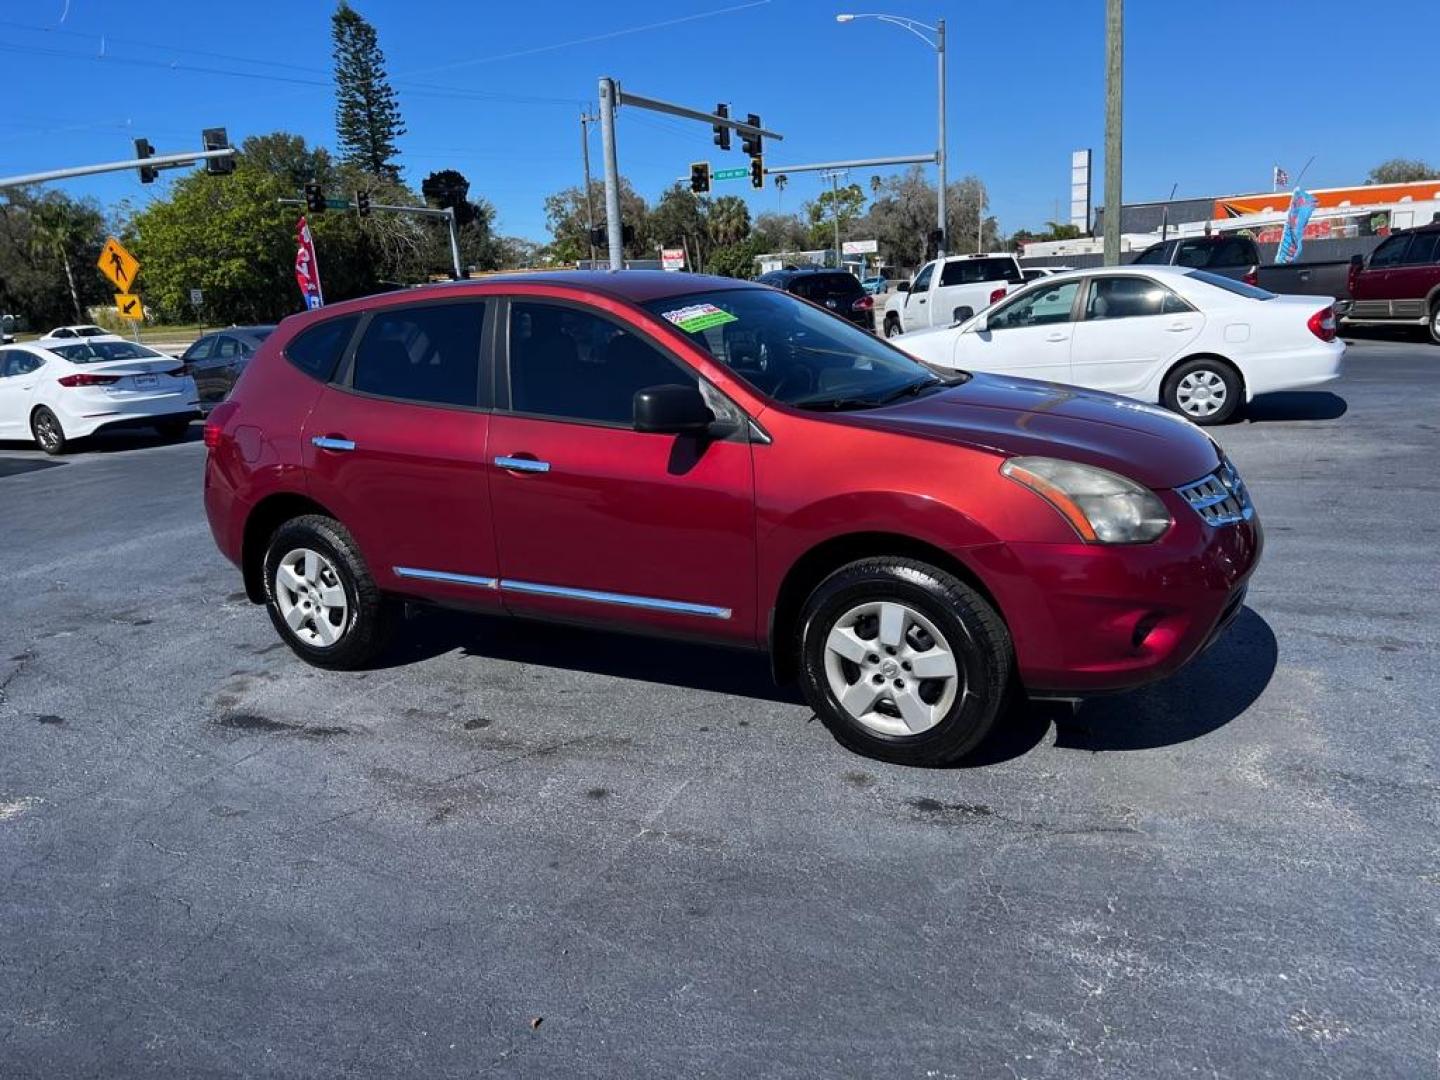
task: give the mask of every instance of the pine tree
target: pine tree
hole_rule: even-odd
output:
[[[332,19],[336,92],[336,130],[343,160],[384,181],[399,181],[399,168],[393,161],[399,151],[394,140],[405,133],[395,93],[385,73],[383,54],[374,27],[345,1],[341,1]]]

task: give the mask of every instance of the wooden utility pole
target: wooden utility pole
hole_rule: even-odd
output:
[[[1106,0],[1106,74],[1104,216],[1103,242],[1105,266],[1120,264],[1121,231],[1123,136],[1123,0]]]

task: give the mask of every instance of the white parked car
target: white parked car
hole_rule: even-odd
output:
[[[891,343],[935,368],[996,372],[1101,390],[1161,404],[1200,424],[1221,424],[1257,394],[1317,385],[1339,377],[1345,345],[1338,338],[1331,298],[1278,295],[1207,271],[1175,267],[1097,267],[1045,277],[1026,286],[961,324],[896,337]]]
[[[113,332],[97,325],[89,324],[79,324],[53,328],[43,337],[67,339],[115,336]]]
[[[174,358],[114,335],[97,337],[46,339],[0,348],[0,439],[32,439],[48,454],[61,454],[72,440],[117,427],[153,427],[164,438],[182,438],[192,419],[201,415],[195,382]]]
[[[1016,257],[1003,253],[981,253],[948,257],[925,264],[912,280],[886,302],[882,322],[883,335],[891,337],[933,326],[949,326],[957,320],[957,314],[966,307],[971,314],[988,306],[1011,289],[1020,286],[1026,279]]]

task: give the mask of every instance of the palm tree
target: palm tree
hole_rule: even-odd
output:
[[[47,198],[36,205],[33,212],[31,242],[32,256],[38,259],[58,257],[63,266],[77,322],[84,322],[85,318],[71,263],[70,253],[88,240],[91,222],[80,206],[65,198]]]
[[[708,216],[708,230],[713,241],[720,246],[736,243],[746,238],[750,231],[750,220],[748,207],[743,200],[735,196],[723,196],[714,200]]]
[[[788,182],[788,177],[784,174],[777,174],[774,179],[777,193],[777,208],[783,204],[783,192]]]

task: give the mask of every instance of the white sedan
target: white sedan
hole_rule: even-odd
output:
[[[114,336],[113,331],[89,323],[56,327],[43,336],[47,338],[66,338],[70,339],[81,338]]]
[[[192,419],[200,415],[195,381],[174,358],[114,335],[43,340],[0,348],[0,439],[33,439],[47,454],[61,454],[72,440],[116,427],[151,427],[167,438],[182,438]]]
[[[1057,274],[1032,282],[961,324],[901,335],[890,342],[934,368],[996,372],[1106,391],[1164,405],[1199,424],[1221,424],[1257,394],[1317,385],[1339,377],[1345,345],[1338,340],[1331,298],[1278,295],[1202,270],[1148,265],[1143,267],[1103,267]]]

